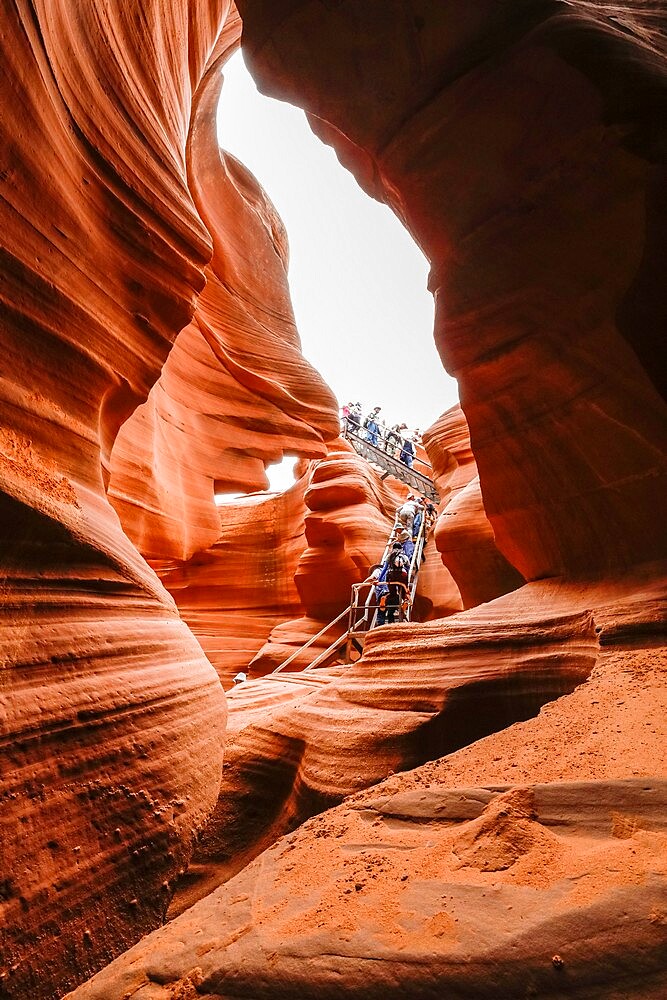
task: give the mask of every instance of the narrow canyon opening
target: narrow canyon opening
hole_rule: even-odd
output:
[[[3,637],[0,924],[0,994],[11,1000],[173,1000],[201,996],[333,998],[595,996],[656,1000],[665,994],[665,618],[667,409],[661,390],[665,274],[665,21],[657,5],[566,3],[345,2],[108,0],[104,5],[41,1],[3,9],[0,134],[3,371],[0,376],[0,625]],[[239,44],[261,91],[301,109],[341,183],[355,183],[378,221],[391,211],[428,262],[418,264],[435,306],[426,323],[400,312],[403,294],[365,317],[353,290],[363,256],[397,280],[411,267],[384,237],[372,248],[355,231],[332,193],[328,218],[305,212],[316,241],[304,250],[239,149],[225,152],[224,72],[232,89]],[[340,420],[339,405],[357,400],[423,432],[411,462]],[[367,579],[399,543],[407,562],[405,590],[382,626],[363,602],[386,582]],[[289,134],[277,111],[269,158],[298,179],[297,201],[321,168],[286,163]],[[398,374],[428,417],[391,410],[387,394]],[[339,278],[317,255],[328,232],[339,231],[346,272]],[[268,491],[265,469],[297,455],[294,483]],[[460,404],[446,398],[440,358],[460,387]],[[410,493],[420,491],[436,508],[402,512]],[[288,274],[291,249],[317,272]],[[435,337],[436,353],[417,361],[417,346]],[[311,325],[323,356],[304,345]],[[297,305],[298,284],[307,284],[311,302]]]

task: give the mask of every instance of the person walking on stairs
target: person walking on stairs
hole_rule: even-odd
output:
[[[411,561],[415,550],[415,543],[410,533],[407,529],[401,529],[397,537],[397,541],[401,543],[401,550],[410,562]]]
[[[407,591],[409,561],[402,551],[400,542],[394,542],[388,561],[388,567],[386,579],[389,588],[386,603],[386,616],[389,625],[395,622],[396,615],[400,610]]]
[[[388,561],[383,564],[382,563],[372,566],[369,571],[369,575],[366,582],[374,582],[372,608],[377,609],[376,624],[378,626],[385,624],[386,612],[386,601],[388,593],[388,586],[386,582],[386,578],[388,570]]]
[[[361,420],[361,404],[357,402],[351,405],[347,419],[349,428],[352,433],[358,434],[360,430]]]
[[[369,443],[377,447],[378,443],[378,436],[379,430],[378,415],[380,411],[381,407],[375,407],[367,417],[364,422],[364,428],[366,431],[366,438]]]
[[[412,468],[415,455],[415,448],[411,438],[408,437],[404,440],[400,455],[400,461],[409,468]]]
[[[407,425],[404,423],[393,425],[387,433],[386,442],[386,452],[392,457],[397,458],[399,454],[402,443],[402,432],[407,429]]]
[[[414,494],[410,494],[405,502],[397,509],[397,516],[402,527],[408,531],[412,538],[414,534],[414,521],[417,511],[417,504]]]

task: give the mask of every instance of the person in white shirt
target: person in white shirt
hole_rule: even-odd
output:
[[[414,520],[417,510],[417,506],[414,495],[411,494],[403,505],[398,509],[397,514],[399,520],[409,533],[411,538],[413,535]]]

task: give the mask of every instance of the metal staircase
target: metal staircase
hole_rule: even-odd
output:
[[[286,680],[289,676],[278,676],[299,656],[332,628],[347,618],[347,625],[342,634],[323,650],[317,653],[310,663],[300,670],[301,674],[336,663],[353,663],[362,655],[366,636],[376,626],[380,606],[376,599],[377,580],[370,578],[352,586],[350,605],[280,664],[267,678]],[[409,566],[407,586],[394,584],[405,589],[405,596],[398,613],[398,621],[410,621],[422,558],[429,528],[425,514],[423,514]],[[397,514],[380,562],[385,566],[392,546],[401,527]]]
[[[431,479],[425,474],[407,465],[387,452],[384,448],[372,444],[363,436],[364,432],[355,429],[356,425],[352,425],[348,419],[345,424],[341,435],[351,443],[359,455],[378,471],[383,479],[390,475],[402,481],[412,489],[437,504],[440,498]]]

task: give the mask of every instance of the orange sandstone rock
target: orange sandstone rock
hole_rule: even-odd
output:
[[[360,997],[381,991],[393,997],[453,989],[462,997],[518,996],[528,988],[538,995],[560,990],[562,969],[571,996],[624,995],[635,1000],[656,999],[664,993],[665,791],[665,650],[638,650],[631,639],[659,626],[662,597],[649,586],[640,605],[624,602],[622,588],[614,593],[588,590],[587,601],[596,604],[595,631],[601,643],[590,679],[543,708],[538,716],[357,794],[277,842],[237,876],[164,929],[155,932],[74,994],[76,1000],[112,1000],[152,982],[157,999],[195,976],[201,990],[232,982],[237,995],[251,998],[268,978],[272,995],[313,997],[330,988]],[[528,611],[527,592],[551,587],[551,606],[576,605],[576,591],[535,584],[494,603]],[[256,698],[263,681],[235,692],[229,702],[255,700],[257,735],[266,734]],[[324,690],[313,695],[322,716]],[[302,773],[305,760],[295,757],[291,765]]]
[[[425,441],[434,461],[436,481],[445,501],[435,532],[436,544],[445,565],[457,582],[465,608],[493,599],[519,587],[525,581],[496,547],[494,532],[485,512],[475,460],[471,448],[467,423],[459,406],[446,412],[425,434]]]
[[[394,207],[431,261],[430,286],[436,298],[436,341],[448,370],[458,379],[487,512],[499,550],[525,578],[612,573],[667,554],[667,532],[654,530],[667,522],[664,376],[657,331],[665,328],[663,261],[659,233],[664,232],[664,23],[656,4],[632,9],[614,4],[521,5],[431,3],[415,14],[401,3],[299,5],[239,0],[247,60],[262,87],[305,107],[313,126],[368,191]]]
[[[264,466],[288,452],[313,457],[326,454],[325,441],[338,436],[337,401],[316,371],[302,357],[287,287],[288,245],[282,222],[259,184],[244,166],[217,146],[216,113],[222,79],[219,66],[230,53],[223,34],[194,103],[195,126],[190,133],[187,149],[188,179],[196,206],[213,240],[213,254],[192,323],[182,330],[145,405],[139,408],[121,429],[112,456],[109,495],[130,538],[148,558],[184,560],[218,542],[219,518],[213,492],[250,491],[267,487]]]
[[[120,1000],[129,993],[150,990],[155,1000],[165,1000],[196,984],[198,994],[217,996],[233,982],[235,996],[251,998],[270,985],[271,996],[315,998],[342,992],[351,996],[433,996],[436,990],[466,998],[558,994],[564,977],[570,996],[620,995],[657,1000],[665,986],[663,901],[660,886],[665,877],[665,782],[646,777],[640,780],[538,784],[522,787],[423,787],[383,794],[383,786],[306,823],[298,832],[281,840],[231,881],[163,929],[154,933],[73,994],[70,1000]],[[618,805],[635,826],[619,827]]]
[[[564,749],[566,715],[593,671],[633,670],[641,687],[664,640],[666,418],[660,332],[664,331],[664,23],[657,5],[239,2],[248,57],[265,87],[306,107],[314,129],[334,148],[362,185],[395,209],[431,260],[438,348],[460,384],[481,493],[461,491],[456,502],[460,522],[480,525],[480,496],[499,552],[530,584],[441,622],[388,628],[370,639],[365,658],[302,699],[247,695],[248,724],[236,726],[225,777],[219,852],[250,851],[389,772],[446,754],[454,776],[457,750],[473,763],[481,738],[497,740],[501,772],[511,768],[526,735],[530,779],[520,793],[487,785],[493,744],[481,740],[479,785],[463,794],[439,786],[415,797],[408,775],[392,780],[398,801],[365,796],[269,851],[225,888],[82,988],[79,997],[176,994],[323,996],[452,992],[462,996],[568,992],[641,998],[663,996],[663,765],[650,738],[639,756],[621,714],[608,712],[615,691],[633,688],[599,683],[605,715],[618,721],[618,738]],[[11,768],[4,788],[9,836],[9,996],[51,997],[156,922],[163,900],[157,887],[186,862],[190,840],[214,802],[220,765],[221,689],[170,600],[127,539],[103,492],[110,485],[127,531],[154,558],[186,560],[217,541],[214,484],[261,483],[261,464],[286,449],[321,457],[336,433],[331,398],[301,361],[282,286],[285,242],[271,211],[247,174],[198,135],[191,102],[230,4],[19,2],[4,12],[1,139],[3,244],[8,252],[0,341],[9,376],[0,380],[4,624]],[[324,612],[359,565],[354,530],[343,545],[324,482],[309,545],[341,575],[320,584],[306,559],[297,578],[303,599]],[[265,329],[266,310],[253,301],[239,229],[253,231],[266,280],[261,289],[278,328]],[[216,61],[237,39],[238,21],[221,37],[196,116],[210,131]],[[115,449],[119,428],[151,390],[179,331],[186,331],[161,386]],[[465,532],[446,552],[488,551],[489,535]],[[235,393],[227,433],[211,400],[221,390]],[[477,603],[484,589],[460,572],[466,603]],[[549,701],[563,695],[563,715],[536,714]],[[546,736],[553,751],[545,764],[536,751]],[[210,199],[219,182],[222,219]]]
[[[0,84],[0,240],[3,250],[0,403],[0,543],[3,754],[0,813],[2,846],[1,993],[17,1000],[57,997],[162,920],[174,878],[187,864],[195,838],[215,802],[221,771],[226,705],[218,679],[157,578],[128,540],[105,496],[103,475],[119,426],[150,391],[179,330],[190,321],[213,247],[188,189],[185,159],[191,100],[230,5],[222,0],[202,6],[172,5],[47,3],[3,6]]]
[[[299,614],[303,608],[294,580],[295,571],[305,546],[303,495],[306,481],[302,479],[282,495],[252,495],[237,502],[229,502],[219,508],[219,536],[215,544],[185,562],[165,561],[154,564],[156,571],[176,602],[181,616],[191,629],[217,672],[225,688],[229,688],[236,672],[247,670],[248,665],[276,625]]]

